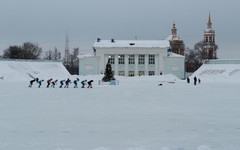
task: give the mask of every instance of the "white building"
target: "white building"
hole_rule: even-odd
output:
[[[112,69],[115,75],[126,76],[151,75],[159,75],[171,73],[182,79],[185,78],[184,56],[178,55],[167,51],[170,46],[168,40],[148,40],[144,41],[140,40],[105,40],[97,39],[93,46],[94,51],[94,55],[85,55],[79,56],[79,75],[96,74],[103,74],[105,70],[106,63],[109,61],[112,65]]]

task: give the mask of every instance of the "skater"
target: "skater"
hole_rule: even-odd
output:
[[[65,80],[61,80],[60,83],[60,87],[58,88],[62,88],[62,87],[64,84]]]
[[[84,80],[81,82],[82,86],[81,88],[85,88],[85,87],[87,80]]]
[[[35,79],[33,80],[31,80],[29,86],[27,87],[32,87],[33,83],[37,80]]]
[[[58,80],[54,80],[56,81],[50,82],[52,83],[51,87],[55,88],[55,84],[56,85]]]
[[[40,88],[42,84],[42,83],[44,80],[39,80],[41,81],[38,81],[39,86],[37,87]]]
[[[51,77],[48,81],[47,79],[47,87],[48,89],[51,82],[53,79]]]
[[[190,83],[190,79],[191,78],[187,77],[187,83]]]
[[[77,83],[79,80],[79,78],[75,79],[77,80],[74,80],[73,84],[74,82],[74,88],[78,88]]]
[[[71,83],[71,80],[69,78],[65,81],[65,85],[64,88],[68,88],[70,83]]]
[[[195,75],[194,80],[194,85],[196,85],[197,81],[197,77]]]
[[[200,77],[198,80],[199,85],[201,82]]]
[[[86,83],[88,83],[88,87],[86,88],[92,88],[92,84],[93,80],[91,80]]]

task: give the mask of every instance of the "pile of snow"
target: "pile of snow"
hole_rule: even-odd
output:
[[[195,75],[198,79],[199,78],[209,81],[239,81],[240,83],[240,64],[205,64],[201,66],[191,77],[192,79]]]
[[[5,61],[0,61],[0,69],[1,67],[0,73],[0,77],[5,79],[6,80],[24,80],[38,77],[39,78],[45,79],[50,78],[55,78],[64,77],[64,78],[70,75],[61,62],[39,61],[31,61],[21,60],[15,61],[11,60],[7,61],[3,60]]]

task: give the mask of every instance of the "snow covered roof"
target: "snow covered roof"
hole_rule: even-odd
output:
[[[183,57],[185,56],[181,55],[174,53],[170,52],[168,57]]]
[[[93,47],[99,47],[103,48],[104,47],[108,48],[113,47],[126,47],[124,48],[133,47],[137,47],[142,48],[140,47],[147,48],[155,48],[153,47],[162,48],[168,48],[170,45],[168,40],[113,40],[115,41],[109,40],[100,40],[95,42]]]
[[[79,60],[81,58],[83,58],[96,57],[94,54],[95,53],[88,53],[86,54],[82,54],[78,55]]]
[[[176,35],[170,35],[165,39],[169,41],[170,40],[181,40],[181,37]]]

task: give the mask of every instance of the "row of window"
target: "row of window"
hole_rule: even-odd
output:
[[[206,37],[205,40],[207,42],[215,42],[215,38],[213,37],[208,37],[210,38]]]
[[[118,64],[125,64],[125,55],[119,55],[118,58]],[[145,55],[139,55],[138,60],[138,64],[145,64]],[[128,64],[135,64],[135,55],[129,55],[128,62]],[[148,61],[149,59],[148,64],[155,64],[155,55],[149,55],[148,59]],[[110,55],[109,58],[109,63],[111,64],[115,64],[115,55]]]
[[[119,71],[118,74],[120,76],[125,76],[125,72],[123,71]],[[134,76],[134,71],[129,71],[128,74],[128,76]],[[140,76],[145,75],[145,72],[143,71],[139,71],[138,74]],[[150,76],[155,75],[155,72],[153,71],[149,71],[148,74]]]

